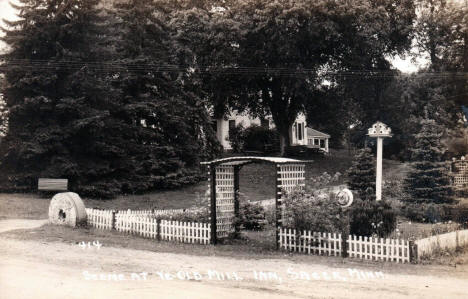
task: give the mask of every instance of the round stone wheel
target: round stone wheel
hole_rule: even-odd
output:
[[[353,195],[351,191],[349,189],[345,188],[336,193],[336,197],[339,205],[343,207],[350,207],[353,202]]]
[[[49,208],[49,222],[53,224],[60,225],[65,225],[69,226],[74,227],[81,225],[86,224],[87,216],[85,206],[82,200],[78,194],[71,192],[57,193],[52,199]]]

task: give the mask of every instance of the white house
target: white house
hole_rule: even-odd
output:
[[[240,124],[245,128],[255,125],[267,127],[271,129],[275,127],[274,123],[271,116],[268,116],[263,119],[251,117],[248,113],[238,113],[234,111],[222,118],[216,119],[216,124],[214,125],[218,141],[220,142],[224,149],[231,149],[230,143],[228,140],[230,130],[231,130]],[[304,145],[313,148],[318,148],[324,152],[328,152],[328,143],[329,135],[307,127],[305,115],[300,113],[293,124],[289,129],[290,143],[291,146],[298,145]],[[312,133],[312,139],[310,139],[309,133]]]
[[[307,128],[307,134],[308,142],[307,146],[311,148],[317,148],[327,153],[329,152],[329,141],[330,135],[311,128]]]

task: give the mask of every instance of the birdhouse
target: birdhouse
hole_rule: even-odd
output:
[[[383,123],[379,121],[374,124],[373,124],[371,128],[368,129],[368,133],[367,135],[371,137],[391,137],[391,130],[388,126]]]

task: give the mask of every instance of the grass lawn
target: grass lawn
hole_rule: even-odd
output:
[[[112,200],[96,200],[83,198],[86,207],[122,210],[131,209],[135,210],[142,209],[169,209],[188,208],[194,205],[198,196],[203,196],[208,189],[208,181],[203,181],[194,185],[185,187],[177,190],[157,191],[139,195],[122,195]],[[275,198],[275,184],[276,176],[274,164],[262,163],[246,165],[240,170],[240,191],[247,199],[255,201]],[[47,218],[48,207],[50,197],[42,197],[36,194],[0,194],[0,219],[11,218]],[[306,167],[306,179],[319,175],[325,172],[332,174],[339,172],[344,174],[353,161],[347,150],[332,151],[331,155],[315,157],[313,163],[308,163]],[[384,179],[391,179],[400,178],[406,171],[407,166],[399,162],[384,160]],[[338,184],[344,183],[342,179]]]
[[[50,202],[50,198],[42,198],[38,195],[32,194],[0,194],[0,219],[43,219],[48,218],[48,210]]]

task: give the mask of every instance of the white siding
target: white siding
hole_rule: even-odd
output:
[[[217,138],[219,142],[220,142],[224,149],[231,149],[231,145],[227,139],[229,135],[229,120],[235,120],[236,127],[241,123],[245,128],[249,127],[253,125],[261,126],[261,120],[258,118],[252,118],[246,113],[239,114],[234,111],[230,115],[225,117],[221,119],[217,119]],[[291,141],[291,145],[307,145],[307,125],[305,119],[305,115],[301,113],[297,116],[296,122],[303,123],[303,139],[299,141],[296,138],[293,133],[293,127],[290,128],[290,138],[292,135]],[[269,128],[275,128],[274,123],[270,116],[266,118],[269,119]]]

